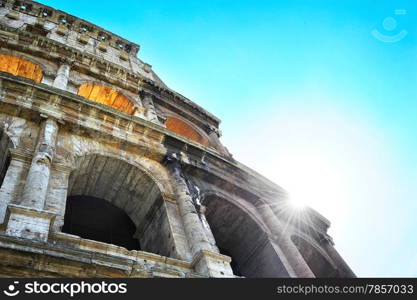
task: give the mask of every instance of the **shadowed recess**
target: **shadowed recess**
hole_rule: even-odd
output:
[[[83,83],[80,87],[77,94],[92,101],[97,102],[124,112],[130,115],[134,115],[135,109],[134,104],[124,95],[108,87],[97,85],[90,83]]]
[[[9,137],[5,134],[3,130],[0,130],[0,188],[2,184],[8,168],[10,164],[11,157],[10,156],[10,148],[13,148],[13,145]]]
[[[234,274],[251,278],[280,277],[289,277],[289,276],[283,264],[266,234],[262,229],[245,211],[225,200],[214,196],[209,196],[203,201],[207,208],[206,214],[207,220],[213,233],[216,243],[221,253],[230,256],[232,260],[231,264]]]
[[[336,268],[332,266],[332,265],[317,249],[302,238],[298,236],[292,235],[291,239],[299,251],[313,273],[316,277],[321,278],[329,278],[340,277],[338,273]]]
[[[68,201],[71,202],[71,196],[80,196],[89,198],[103,199],[108,203],[124,212],[130,219],[133,223],[135,227],[135,232],[134,236],[139,240],[141,250],[167,256],[173,255],[173,239],[169,238],[170,234],[170,229],[166,210],[161,193],[157,184],[145,171],[122,160],[118,159],[94,154],[80,157],[76,163],[77,167],[70,175],[68,189]],[[94,219],[100,212],[99,205],[107,205],[102,201],[101,204],[97,203],[97,207],[92,212],[90,220],[91,224],[97,223]],[[113,225],[113,219],[103,220],[114,227],[118,226],[117,220]],[[64,220],[64,227],[67,228],[67,220]],[[87,217],[85,221],[89,221]]]
[[[133,237],[135,233],[136,229],[134,224],[125,212],[107,201],[97,198],[85,196],[68,197],[66,208],[63,232],[76,235],[85,238],[124,247],[129,250],[140,250],[140,246],[138,240]]]
[[[171,130],[183,136],[201,144],[208,146],[209,143],[207,138],[204,137],[199,133],[193,127],[181,120],[176,118],[170,117],[169,116],[166,120],[166,127]]]
[[[41,67],[27,60],[23,59],[19,57],[2,54],[0,54],[0,71],[6,72],[16,76],[19,76],[34,80],[35,82],[40,83],[43,76]]]

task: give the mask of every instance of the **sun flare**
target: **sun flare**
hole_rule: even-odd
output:
[[[346,202],[347,192],[347,187],[346,180],[344,180],[342,171],[335,166],[328,158],[315,154],[298,153],[287,155],[280,160],[279,164],[280,174],[280,182],[284,189],[288,192],[290,203],[296,208],[301,209],[308,206],[327,216],[334,218],[343,214],[343,207]]]

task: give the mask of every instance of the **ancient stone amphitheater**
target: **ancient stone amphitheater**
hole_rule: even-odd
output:
[[[151,66],[137,58],[139,46],[84,20],[32,1],[0,0],[0,224],[0,276],[13,277],[240,277],[353,277],[353,273],[333,247],[332,239],[326,234],[330,222],[311,209],[294,212],[288,204],[284,190],[235,160],[220,141],[219,119],[185,97],[170,89],[153,71]]]

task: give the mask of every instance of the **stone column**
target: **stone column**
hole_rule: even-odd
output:
[[[60,65],[59,69],[58,69],[56,77],[53,83],[53,87],[65,90],[67,89],[68,80],[69,80],[70,69],[71,69],[69,65],[64,63],[65,64]]]
[[[220,252],[216,244],[216,243],[215,239],[205,215],[206,209],[207,208],[203,205],[201,205],[200,208],[200,217],[203,227],[205,230],[206,235],[207,239],[211,245],[212,250],[217,253],[221,253]]]
[[[330,236],[327,236],[322,239],[321,244],[329,256],[337,267],[339,272],[340,277],[355,278],[357,277],[354,273],[337,251],[334,247],[334,245],[333,241]]]
[[[155,108],[153,100],[151,95],[145,93],[143,97],[143,104],[145,108],[145,116],[147,119],[147,120],[156,124],[161,125],[161,124],[159,121]]]
[[[44,207],[48,187],[52,161],[55,150],[56,140],[59,126],[57,122],[50,118],[43,121],[40,134],[30,169],[26,181],[23,193],[21,205],[37,209],[43,209]]]
[[[4,220],[8,204],[16,201],[19,194],[21,193],[24,186],[24,180],[27,174],[32,158],[31,154],[25,152],[19,149],[10,149],[11,161],[4,178],[3,183],[0,190],[0,224],[4,222]]]
[[[56,140],[59,127],[56,121],[50,118],[46,118],[42,123],[37,143],[30,168],[27,176],[25,186],[23,190],[22,200],[20,205],[9,205],[6,217],[6,234],[23,238],[36,239],[34,240],[46,241],[51,227],[55,218],[55,214],[48,212],[44,210],[45,203],[49,182],[52,161],[55,150]]]
[[[315,277],[313,273],[296,247],[291,240],[289,235],[284,230],[285,226],[281,223],[268,205],[262,205],[257,208],[264,221],[273,235],[273,239],[275,243],[275,246],[281,249],[282,253],[285,256],[282,260],[284,264],[288,269],[290,276],[305,278],[313,278]]]
[[[48,192],[46,197],[45,210],[56,214],[56,217],[53,226],[52,230],[55,232],[61,232],[62,228],[64,224],[64,218],[66,206],[68,188],[69,178],[71,172],[74,168],[69,166],[55,163],[50,178]]]
[[[139,95],[138,95],[135,100],[136,100],[135,103],[136,110],[134,112],[134,116],[144,119],[146,119],[145,114],[145,109],[143,105],[143,103]]]
[[[192,264],[196,271],[204,275],[211,277],[233,277],[233,272],[230,265],[231,260],[230,257],[217,253],[213,252],[211,244],[207,239],[205,230],[196,210],[194,203],[182,172],[180,161],[177,154],[167,156],[166,162],[176,186],[177,190],[177,201],[179,208],[180,214],[184,224],[184,227],[193,260]]]

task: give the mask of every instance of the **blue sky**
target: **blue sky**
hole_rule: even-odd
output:
[[[223,142],[236,158],[287,189],[294,198],[304,201],[332,221],[331,233],[336,243],[336,247],[358,276],[385,277],[417,276],[417,1],[323,0],[263,1],[256,0],[166,1],[89,1],[43,0],[42,2],[90,21],[141,45],[140,58],[151,64],[159,76],[172,88],[191,99],[222,119]]]

